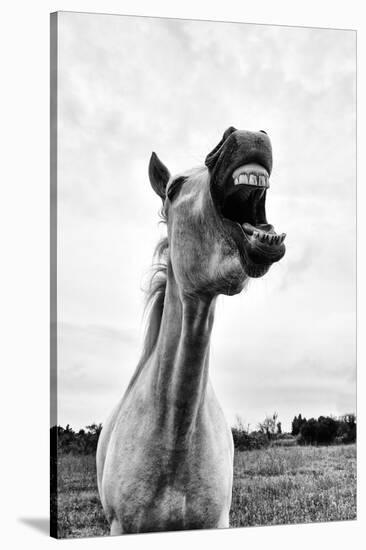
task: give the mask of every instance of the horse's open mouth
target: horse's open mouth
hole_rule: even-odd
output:
[[[265,204],[272,166],[272,148],[268,135],[263,131],[257,132],[241,131],[231,127],[224,132],[222,139],[206,158],[205,162],[211,177],[211,194],[215,205],[234,239],[239,250],[242,262],[247,273],[251,277],[259,277],[267,271],[271,264],[281,259],[285,255],[284,233],[277,234],[272,225],[268,224],[266,217]]]
[[[233,223],[241,232],[234,231],[234,236],[242,257],[250,276],[255,277],[261,276],[271,264],[281,259],[285,253],[285,247],[283,243],[286,237],[285,233],[277,234],[273,226],[267,222],[265,208],[266,197],[269,186],[269,174],[263,166],[255,163],[241,165],[235,169],[225,186],[225,195],[221,210],[223,217]]]

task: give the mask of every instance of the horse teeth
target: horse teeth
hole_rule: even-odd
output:
[[[276,245],[280,245],[284,240],[287,234],[283,233],[280,235],[275,234],[277,233],[268,233],[261,230],[253,230],[251,227],[249,232],[247,229],[248,233],[252,235],[254,239],[258,239],[261,242],[271,245],[275,244]]]
[[[234,179],[234,185],[249,185],[257,187],[261,187],[265,189],[269,187],[269,180],[267,176],[263,175],[249,174],[244,173],[242,174],[238,174]]]

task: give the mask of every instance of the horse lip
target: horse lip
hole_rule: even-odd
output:
[[[249,262],[255,265],[265,265],[269,266],[278,261],[284,256],[286,249],[284,242],[286,234],[276,235],[270,235],[273,237],[275,236],[280,238],[278,244],[274,243],[264,242],[259,241],[255,236],[248,236],[242,227],[240,226],[245,239],[242,239],[237,245],[242,256],[244,256],[245,264]]]
[[[282,241],[279,245],[256,242],[254,247],[249,235],[246,234],[243,227],[238,222],[234,222],[227,218],[223,218],[223,219],[228,227],[232,239],[233,239],[238,250],[241,261],[245,270],[249,276],[254,278],[262,276],[269,268],[274,263],[282,259],[287,249]]]
[[[206,156],[205,163],[209,169],[214,169],[217,163],[225,150],[229,150],[232,156],[239,154],[246,163],[251,162],[257,162],[263,165],[270,175],[272,168],[272,148],[270,140],[267,134],[260,131],[257,132],[233,129],[228,136],[220,141],[218,145]]]
[[[260,132],[254,132],[239,130],[233,130],[224,141],[222,141],[207,155],[205,163],[209,171],[210,177],[210,188],[212,197],[219,212],[221,212],[225,198],[227,189],[232,185],[232,175],[235,170],[246,164],[259,164],[270,176],[272,169],[272,149],[270,140],[268,136]]]

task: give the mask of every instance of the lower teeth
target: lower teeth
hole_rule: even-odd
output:
[[[264,243],[273,244],[281,244],[285,238],[286,234],[282,233],[281,235],[277,235],[275,231],[272,228],[271,232],[264,231],[248,223],[244,223],[241,227],[242,227],[245,233],[254,237],[254,239],[257,239]]]

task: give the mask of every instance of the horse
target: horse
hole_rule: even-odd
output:
[[[272,147],[267,133],[263,131],[253,132],[229,127],[217,145],[207,156],[203,165],[172,176],[168,169],[155,153],[151,155],[148,172],[151,185],[162,201],[162,215],[167,227],[167,236],[158,244],[156,252],[157,263],[149,290],[149,314],[143,350],[135,372],[124,394],[102,429],[97,450],[97,473],[99,494],[112,535],[132,533],[229,527],[233,477],[233,441],[231,432],[215,394],[209,378],[209,348],[217,297],[221,294],[234,295],[242,291],[249,279],[263,276],[274,262],[278,262],[285,254],[284,233],[278,234],[267,221],[265,208],[272,167]]]

